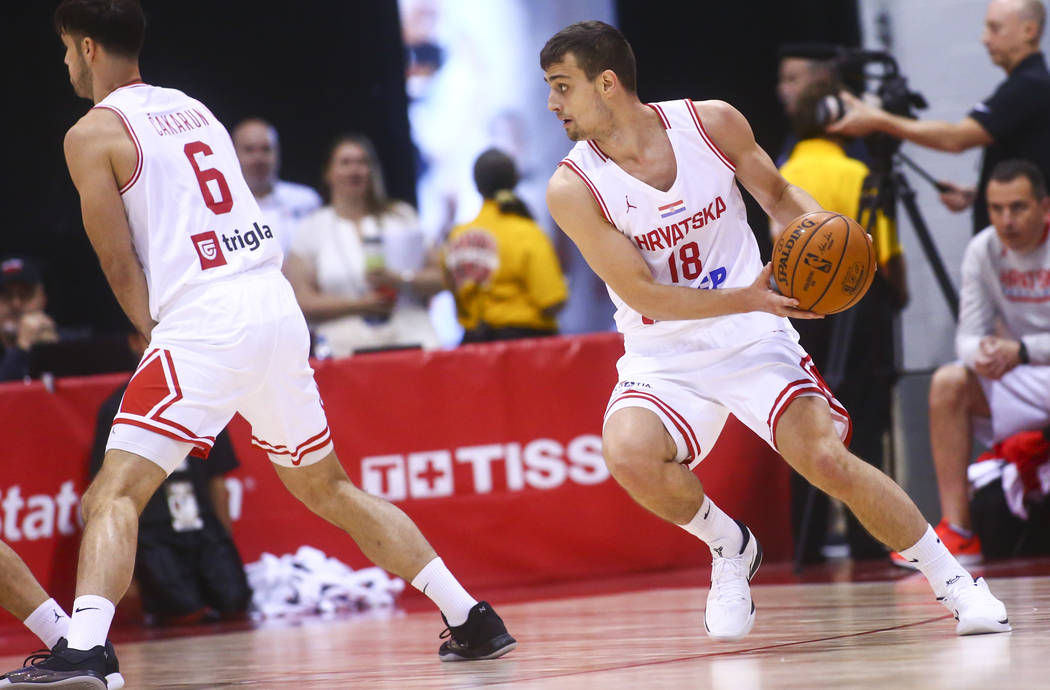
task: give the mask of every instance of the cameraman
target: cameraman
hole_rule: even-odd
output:
[[[893,219],[893,208],[877,210],[871,230],[878,268],[870,290],[849,314],[833,315],[821,320],[793,322],[803,346],[823,373],[841,376],[832,383],[837,398],[850,410],[854,425],[851,448],[854,453],[879,465],[883,456],[883,436],[890,426],[891,395],[896,373],[895,318],[908,299],[904,259]],[[848,156],[843,138],[825,133],[817,118],[817,104],[840,88],[831,81],[813,83],[799,94],[791,123],[798,142],[780,172],[788,181],[810,193],[825,209],[854,218],[867,227],[871,210],[860,211],[869,187],[869,169],[865,164]],[[820,562],[829,504],[823,493],[814,496],[806,551],[801,554],[803,563]],[[847,510],[847,538],[852,559],[859,560],[887,557],[885,549],[874,540]],[[809,489],[808,483],[799,475],[792,476],[792,514],[797,538]],[[837,348],[845,348],[842,372],[829,372],[829,364]],[[770,223],[774,239],[781,229]]]
[[[960,152],[978,146],[985,147],[978,185],[962,187],[948,184],[950,190],[941,194],[941,200],[951,210],[960,211],[974,204],[973,225],[975,233],[988,226],[989,220],[984,191],[993,168],[1004,159],[1023,158],[1033,161],[1046,177],[1050,174],[1050,78],[1045,59],[1038,46],[1045,22],[1046,11],[1042,0],[992,0],[988,6],[982,40],[993,63],[1005,70],[1008,76],[990,97],[980,103],[958,123],[916,120],[892,114],[867,104],[847,92],[839,94],[847,108],[844,117],[827,128],[830,133],[852,136],[863,136],[877,131],[927,147],[943,151]]]
[[[796,116],[800,97],[805,90],[815,84],[830,84],[838,80],[838,72],[836,64],[843,54],[843,48],[837,45],[814,43],[783,44],[780,49],[780,60],[778,70],[777,95],[790,122]],[[776,163],[779,168],[787,161],[799,140],[793,129],[787,136],[776,158]],[[850,139],[845,144],[847,156],[868,163],[868,153],[862,139]]]

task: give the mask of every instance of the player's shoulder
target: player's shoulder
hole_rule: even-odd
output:
[[[90,145],[103,144],[115,137],[124,136],[124,126],[118,115],[111,110],[100,107],[93,107],[73,124],[67,131],[64,138],[64,145],[67,150],[83,148]]]
[[[724,100],[711,99],[713,100],[695,100],[691,101],[694,109],[699,117],[706,127],[725,125],[731,125],[735,123],[746,123],[746,120],[739,110]]]
[[[589,192],[582,178],[567,164],[558,165],[548,182],[546,192],[548,205],[555,203],[559,205],[571,202],[579,197],[587,197]]]

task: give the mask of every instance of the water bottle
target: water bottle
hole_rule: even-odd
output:
[[[373,271],[386,269],[386,259],[383,238],[380,233],[366,235],[362,239],[362,245],[364,254],[366,275]],[[397,294],[396,288],[390,287],[382,287],[375,290],[378,294],[392,300],[396,298]],[[390,317],[381,315],[369,315],[364,317],[365,322],[374,325],[387,322]]]

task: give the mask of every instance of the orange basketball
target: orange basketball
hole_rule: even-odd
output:
[[[845,310],[857,303],[870,287],[876,270],[875,251],[865,230],[855,220],[843,215],[825,211],[803,214],[787,226],[778,238],[773,251],[773,276],[780,293],[798,300],[800,309],[823,314],[832,314]]]

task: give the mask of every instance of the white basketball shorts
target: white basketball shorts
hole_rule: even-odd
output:
[[[991,412],[991,418],[974,418],[974,438],[989,447],[1020,431],[1035,430],[1050,426],[1050,366],[1040,365],[1019,365],[997,380],[977,376],[985,395]]]
[[[251,443],[266,451],[271,461],[283,466],[304,466],[319,461],[332,450],[330,433],[308,357],[310,334],[291,287],[279,271],[266,269],[196,288],[163,314],[153,332],[151,342],[127,388],[111,430],[106,449],[119,448],[148,458],[170,474],[187,454],[206,457],[218,434],[238,411],[251,425]]]
[[[833,422],[842,440],[848,445],[852,429],[851,420],[846,410],[830,391],[810,358],[798,343],[793,332],[778,331],[763,339],[737,346],[677,353],[657,358],[626,354],[618,363],[619,381],[612,393],[605,415],[606,422],[615,411],[627,407],[643,407],[658,416],[677,446],[677,461],[694,468],[713,447],[730,412],[775,449],[776,426],[788,404],[798,397],[817,396],[827,401]]]

